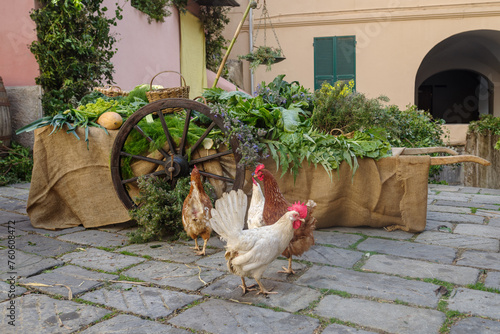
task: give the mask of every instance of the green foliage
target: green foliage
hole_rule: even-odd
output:
[[[229,22],[227,15],[231,7],[215,6],[200,6],[200,17],[205,33],[206,66],[209,69],[214,72],[217,72],[224,56],[225,44],[226,46],[227,41],[222,34],[226,26]]]
[[[500,135],[500,117],[496,117],[492,115],[481,115],[479,120],[470,122],[469,125],[469,132],[485,136],[492,135]],[[495,149],[500,150],[500,140],[498,140],[494,147]]]
[[[281,49],[277,49],[269,46],[259,46],[254,50],[246,55],[242,55],[237,58],[244,59],[250,61],[250,69],[255,70],[260,65],[266,65],[266,71],[271,71],[271,65],[275,63],[277,58],[282,57]]]
[[[307,89],[300,85],[298,81],[294,81],[290,83],[284,80],[285,75],[283,74],[277,76],[274,80],[267,85],[263,82],[257,86],[256,95],[261,96],[266,103],[274,104],[280,107],[289,108],[291,104],[300,105],[302,110],[312,112],[314,108],[314,94]]]
[[[134,243],[142,243],[161,239],[167,235],[173,238],[178,238],[183,231],[182,220],[182,208],[184,200],[189,193],[190,185],[190,177],[178,179],[176,186],[172,188],[169,181],[164,178],[153,177],[147,178],[143,176],[139,178],[138,182],[140,194],[136,200],[139,206],[129,211],[130,217],[138,223],[138,230],[129,234],[130,241]]]
[[[33,161],[32,154],[29,148],[24,147],[16,142],[11,142],[11,148],[4,147],[0,152],[0,186],[23,182],[30,182],[33,165]],[[2,147],[2,143],[0,140],[0,148]],[[5,153],[5,157],[1,155]]]
[[[131,0],[131,6],[139,10],[148,15],[148,22],[151,23],[153,19],[157,22],[164,22],[164,18],[169,16],[172,14],[168,7],[175,5],[179,10],[184,11],[187,4],[188,0]]]
[[[112,84],[113,65],[110,60],[117,50],[113,47],[117,39],[111,35],[110,28],[117,20],[121,19],[121,10],[118,6],[114,15],[108,15],[106,7],[101,7],[103,0],[41,0],[42,7],[34,10],[29,15],[36,24],[37,38],[30,46],[30,50],[34,55],[39,65],[40,71],[40,76],[36,78],[36,83],[41,86],[44,92],[41,100],[45,115],[54,115],[61,111],[70,108],[94,87],[99,86],[102,82]]]

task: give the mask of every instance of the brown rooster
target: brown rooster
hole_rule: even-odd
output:
[[[184,229],[189,237],[195,240],[195,249],[197,255],[206,255],[206,246],[211,234],[212,230],[209,224],[209,221],[211,217],[212,204],[209,196],[205,193],[201,181],[200,172],[195,165],[191,175],[191,182],[190,191],[183,204],[182,213],[182,221]],[[200,251],[197,240],[200,236],[204,241],[203,249]]]
[[[265,202],[263,214],[263,220],[266,225],[274,224],[288,209],[292,204],[287,201],[281,192],[274,176],[267,170],[263,164],[257,166],[254,174],[259,180],[263,182]],[[311,215],[317,205],[313,200],[309,200],[306,204],[307,208],[307,215],[304,222],[298,229],[294,230],[294,235],[288,246],[282,254],[284,256],[288,258],[289,264],[288,269],[283,267],[284,271],[279,271],[289,274],[295,274],[292,268],[292,255],[300,256],[310,248],[314,243],[314,237],[313,232],[315,229],[317,220]]]

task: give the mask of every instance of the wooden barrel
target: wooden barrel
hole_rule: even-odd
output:
[[[10,110],[10,104],[8,100],[7,93],[3,84],[2,78],[0,76],[0,141],[2,141],[3,145],[0,145],[0,151],[2,151],[2,146],[10,147],[11,140],[12,136],[12,130]]]

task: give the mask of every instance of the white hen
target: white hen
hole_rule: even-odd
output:
[[[245,283],[244,277],[254,277],[260,288],[259,294],[269,294],[260,281],[261,276],[269,264],[279,256],[287,247],[293,236],[293,230],[299,228],[302,221],[299,212],[307,211],[306,205],[294,204],[275,224],[252,229],[243,230],[245,221],[244,221],[247,205],[247,197],[242,190],[224,193],[222,197],[215,202],[215,208],[211,210],[210,224],[213,230],[219,234],[221,238],[227,241],[225,257],[227,261],[228,271],[241,277],[243,293],[251,290]]]
[[[265,199],[262,191],[260,185],[256,182],[254,178],[252,177],[253,184],[252,193],[250,204],[248,211],[247,220],[247,225],[249,229],[261,227],[265,225],[263,218],[263,214],[265,202]]]

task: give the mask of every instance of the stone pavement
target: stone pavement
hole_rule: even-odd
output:
[[[126,233],[134,229],[133,224],[127,223],[86,230],[80,227],[57,231],[50,231],[33,228],[25,211],[29,190],[29,183],[0,188],[0,306],[1,312],[0,333],[315,333],[500,333],[500,190],[434,185],[429,185],[427,227],[423,233],[389,232],[382,229],[358,228],[330,228],[316,231],[316,245],[302,257],[294,259],[295,277],[276,272],[287,262],[280,258],[271,265],[265,273],[264,284],[278,293],[267,298],[251,292],[242,297],[239,277],[229,274],[226,269],[222,242],[213,236],[209,243],[208,255],[204,257],[195,256],[191,248],[193,241],[155,242],[147,244],[129,244]]]

